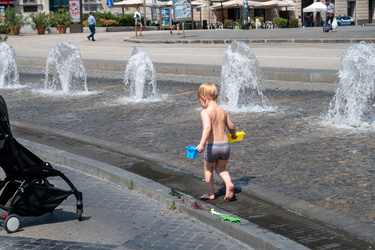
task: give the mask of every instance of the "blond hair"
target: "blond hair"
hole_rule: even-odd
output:
[[[207,82],[206,82],[202,84],[201,85],[198,90],[198,99],[204,97],[210,100],[216,101],[218,97],[218,92],[216,87],[215,84]]]

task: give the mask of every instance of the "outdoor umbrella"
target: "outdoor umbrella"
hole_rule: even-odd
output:
[[[113,3],[113,7],[123,7],[121,8],[128,7],[144,7],[144,1],[145,3],[145,7],[152,7],[153,5],[153,1],[151,0],[124,0],[126,1],[117,2]]]
[[[296,4],[291,1],[271,0],[262,2],[254,1],[248,1],[248,5],[250,8],[257,9],[269,9],[274,8],[291,7],[295,7],[299,5],[297,4]],[[222,4],[215,4],[210,8],[213,9],[219,9],[224,8],[222,9],[235,8],[243,8],[243,0],[229,0],[231,1],[222,2]]]
[[[214,9],[219,9],[224,8],[222,9],[233,8],[241,8],[243,5],[243,0],[230,0],[225,2],[214,4],[209,8]]]
[[[324,11],[323,12],[327,10],[327,6],[321,2],[314,2],[314,3],[304,8],[303,7],[303,12],[320,12]]]
[[[266,9],[276,8],[291,7],[296,7],[299,5],[292,1],[284,0],[271,0],[267,1],[260,2],[254,1],[249,1],[249,6],[252,6],[253,8]],[[252,5],[253,3],[254,5],[254,6]]]
[[[327,10],[327,6],[321,2],[314,2],[314,3],[304,8],[303,7],[303,12],[325,12]],[[315,22],[315,28],[316,26],[316,20]]]
[[[152,7],[153,5],[153,4],[152,0],[124,0],[126,1],[117,2],[113,3],[113,7],[122,7],[122,12],[124,15],[124,8],[129,7],[144,7],[144,15],[146,15],[146,11],[145,7]],[[144,18],[144,25],[146,25],[146,21]]]

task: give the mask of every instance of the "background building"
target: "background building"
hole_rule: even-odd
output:
[[[19,0],[19,6],[21,11],[25,13],[32,12],[44,11],[48,12],[51,11],[55,12],[60,8],[62,7],[69,8],[69,0]],[[103,4],[101,0],[83,0],[83,13],[87,13],[91,11],[95,12],[99,12],[104,10]]]
[[[336,16],[339,15],[345,15],[352,16],[356,20],[358,25],[373,23],[374,14],[375,0],[330,0],[335,6],[335,12]],[[297,11],[296,16],[303,17],[302,9],[308,6],[314,2],[313,0],[296,0],[296,2],[299,6],[296,11]],[[322,13],[322,16],[325,20],[325,13]],[[321,2],[325,3],[325,1],[323,0]]]
[[[205,24],[222,22],[226,19],[230,19],[234,21],[243,21],[243,4],[242,0],[230,0],[226,1],[218,0],[195,0],[207,5],[193,10],[193,16],[194,20],[202,24],[197,27],[206,27]],[[263,7],[251,7],[247,13],[252,22],[256,16],[263,17],[265,21],[271,21],[275,17],[280,17],[288,19],[298,19],[300,26],[302,26],[304,14],[302,9],[312,4],[315,0],[281,0],[288,2],[293,2],[299,6],[295,7],[279,7],[273,8]],[[356,20],[358,25],[368,24],[373,23],[374,16],[375,0],[332,0],[336,8],[336,15],[347,15],[351,16]],[[68,8],[69,4],[69,0],[19,0],[18,4],[22,12],[26,13],[42,11],[57,11],[60,7],[64,7]],[[96,12],[101,12],[106,11],[116,13],[122,13],[121,8],[108,8],[105,4],[105,0],[83,0],[83,13],[87,13],[91,11]],[[226,3],[230,1],[237,1],[238,5],[234,7],[226,7],[212,10],[212,6],[222,3]],[[0,7],[14,6],[14,1],[0,0]],[[151,10],[147,6],[146,17],[151,19]],[[126,13],[133,13],[135,8],[126,8]],[[270,0],[253,0],[255,1],[265,3],[272,1]],[[323,11],[320,16],[323,22],[325,19],[325,13]],[[116,3],[121,0],[115,0]]]

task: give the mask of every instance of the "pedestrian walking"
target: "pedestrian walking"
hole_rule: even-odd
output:
[[[335,8],[334,4],[329,1],[331,0],[327,0],[326,3],[327,7],[326,16],[326,23],[327,25],[330,20],[330,31],[332,31],[332,26],[335,13]]]
[[[175,20],[174,12],[172,8],[171,14],[173,15],[171,15],[172,19],[172,25],[170,31],[171,36],[173,34],[173,30],[176,26],[177,30],[177,35],[181,34],[180,33],[180,23]]]
[[[95,33],[96,29],[95,30],[96,21],[94,15],[94,13],[92,12],[90,12],[90,16],[88,18],[89,30],[90,28],[91,34],[88,36],[87,37],[90,42],[90,37],[91,39],[91,41],[97,41],[94,38]]]

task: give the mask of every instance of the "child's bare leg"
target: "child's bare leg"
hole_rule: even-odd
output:
[[[201,199],[208,199],[212,200],[215,199],[214,190],[213,177],[214,163],[209,163],[205,161],[204,162],[204,174],[206,186],[207,192],[208,193],[203,195],[202,194]]]
[[[230,174],[229,173],[226,169],[226,165],[228,161],[229,160],[217,160],[215,169],[217,173],[223,180],[225,184],[226,188],[226,194],[224,198],[224,200],[232,200],[234,196],[234,185],[231,180]]]

